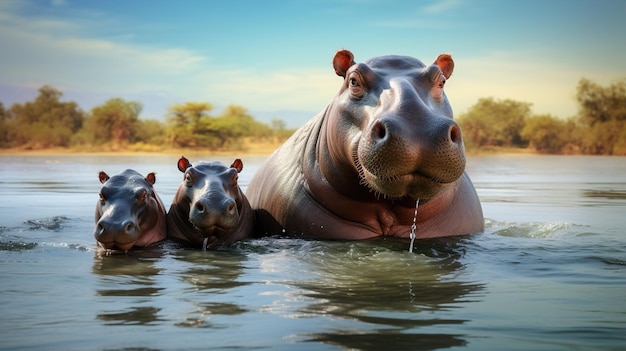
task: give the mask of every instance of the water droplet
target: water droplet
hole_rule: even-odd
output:
[[[418,212],[419,200],[420,199],[417,199],[414,213],[413,223],[411,227],[410,238],[411,239],[410,243],[409,252],[413,252],[414,242],[414,240],[416,236],[415,232],[416,228],[416,220]]]

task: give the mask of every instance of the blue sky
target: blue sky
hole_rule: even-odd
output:
[[[430,1],[413,0],[279,1],[180,1],[0,0],[0,100],[6,107],[34,99],[43,84],[53,85],[64,93],[63,99],[77,101],[85,111],[114,97],[143,102],[144,108],[141,117],[162,119],[172,104],[190,101],[208,101],[216,107],[216,113],[229,104],[242,105],[260,119],[281,118],[294,127],[323,109],[335,94],[341,82],[332,70],[331,61],[335,51],[344,48],[351,50],[358,61],[385,54],[402,54],[416,57],[429,64],[441,52],[452,53],[456,63],[454,74],[446,86],[447,95],[458,117],[481,97],[507,98],[532,103],[533,112],[566,117],[576,114],[575,87],[583,76],[604,85],[626,78],[626,0],[546,0],[542,1],[456,0]]]

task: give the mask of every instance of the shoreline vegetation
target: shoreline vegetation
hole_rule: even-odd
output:
[[[267,123],[258,121],[243,106],[229,105],[220,114],[214,114],[210,102],[186,102],[172,105],[164,115],[165,121],[139,118],[142,108],[141,102],[113,98],[87,112],[82,110],[75,101],[61,101],[62,91],[44,84],[35,100],[5,108],[0,101],[0,154],[35,154],[39,153],[86,154],[152,154],[223,155],[268,155],[292,135],[296,129],[288,129],[284,120],[275,119]],[[530,103],[509,99],[481,98],[465,112],[455,117],[461,129],[467,155],[501,154],[621,155],[626,155],[626,78],[605,87],[583,78],[576,88],[576,99],[579,109],[578,114],[567,119],[558,118],[548,114],[533,114]]]
[[[243,142],[239,147],[231,149],[213,150],[201,148],[194,149],[188,148],[180,148],[162,149],[158,146],[152,145],[129,146],[124,148],[83,149],[67,147],[56,147],[36,149],[14,148],[0,149],[0,156],[44,156],[48,155],[69,156],[127,156],[150,155],[196,156],[200,155],[217,156],[240,156],[244,157],[248,156],[261,157],[268,156],[283,143],[281,142]],[[500,155],[512,156],[519,155],[546,155],[530,148],[492,147],[488,148],[466,150],[466,155],[471,156]]]
[[[0,155],[21,156],[64,155],[74,155],[78,156],[87,155],[117,155],[121,156],[128,155],[173,155],[177,156],[184,155],[194,156],[198,155],[227,156],[235,155],[248,156],[268,156],[283,143],[281,142],[243,142],[235,148],[212,150],[208,148],[166,148],[156,145],[130,145],[123,147],[85,148],[63,147],[38,148],[34,149],[20,148],[10,148],[0,149]]]

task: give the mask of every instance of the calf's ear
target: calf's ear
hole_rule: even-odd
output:
[[[100,171],[99,174],[99,181],[103,184],[108,180],[111,178],[103,171]]]
[[[181,156],[177,163],[177,168],[178,166],[179,171],[184,173],[186,170],[188,168],[192,166],[189,160],[183,156]]]
[[[155,172],[152,172],[148,173],[145,179],[152,185],[154,185],[156,182],[156,174]]]
[[[238,174],[239,173],[242,171],[243,167],[243,163],[241,159],[237,158],[238,159],[235,159],[231,165],[231,167],[236,169]]]

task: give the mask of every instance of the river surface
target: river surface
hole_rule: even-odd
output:
[[[94,212],[100,186],[97,173],[103,169],[111,175],[131,167],[142,173],[157,171],[156,189],[168,208],[182,176],[176,167],[176,156],[4,156],[0,157],[0,350],[442,350],[622,350],[626,349],[626,158],[563,156],[470,156],[467,170],[482,201],[486,225],[484,233],[458,238],[417,241],[415,253],[408,253],[408,242],[391,240],[347,242],[292,239],[273,237],[246,241],[211,251],[190,250],[167,242],[152,250],[107,256],[99,255],[93,238]],[[244,189],[264,158],[260,157],[245,158],[240,183]],[[194,157],[190,161],[218,159],[228,164],[234,157]]]

